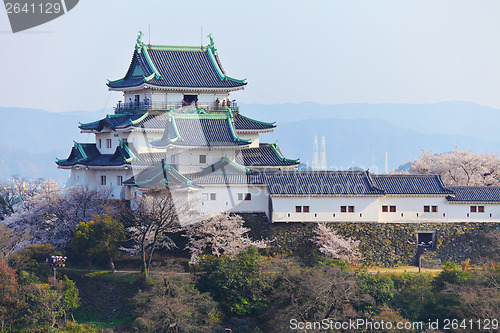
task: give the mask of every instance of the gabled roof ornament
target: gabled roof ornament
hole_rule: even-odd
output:
[[[210,34],[207,36],[210,40],[210,44],[207,46],[211,48],[213,53],[215,54],[213,55],[217,55],[217,50],[214,43],[213,35],[211,34]]]
[[[136,43],[135,48],[138,53],[141,53],[142,46],[143,44],[142,40],[142,36],[144,35],[142,31],[139,31],[139,32]]]

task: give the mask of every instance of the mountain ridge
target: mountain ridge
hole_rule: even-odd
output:
[[[358,166],[376,172],[384,172],[385,152],[388,152],[390,170],[418,157],[422,149],[436,153],[450,151],[457,146],[461,151],[470,149],[474,152],[496,152],[500,150],[500,140],[495,127],[500,121],[500,110],[469,102],[451,101],[432,104],[386,104],[352,103],[328,105],[315,103],[285,104],[239,104],[242,114],[263,121],[276,121],[277,127],[275,133],[261,135],[261,142],[277,141],[284,155],[290,158],[301,158],[301,162],[311,166],[314,136],[325,136],[328,167],[334,169],[346,169]],[[14,174],[30,178],[46,177],[65,182],[69,172],[56,169],[55,158],[66,158],[69,154],[74,140],[80,142],[93,142],[93,134],[80,134],[78,127],[79,123],[95,121],[114,111],[110,109],[91,111],[72,111],[57,113],[39,109],[0,107],[0,158],[0,179],[4,180]]]

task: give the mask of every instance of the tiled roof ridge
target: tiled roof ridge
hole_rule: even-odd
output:
[[[272,149],[281,161],[290,162],[299,162],[300,158],[296,159],[292,159],[286,158],[284,156],[281,152],[277,145],[277,141],[275,142],[270,144],[271,149]]]
[[[372,173],[371,175],[367,169],[366,171],[364,171],[367,180],[371,189],[376,190],[374,191],[379,191],[385,194],[387,193],[386,190],[383,189],[378,187],[375,183],[372,177]]]
[[[389,177],[393,178],[400,177],[411,177],[428,178],[438,176],[440,175],[434,174],[372,174],[371,173],[372,177],[378,178],[376,177]]]
[[[276,121],[272,122],[273,123],[261,121],[244,115],[240,113],[238,113],[238,117],[239,116],[248,120],[265,125],[272,126],[276,127]]]
[[[216,88],[233,88],[243,86],[247,84],[246,79],[238,79],[228,76],[225,72],[221,64],[212,36],[210,35],[210,44],[206,46],[182,46],[154,45],[146,44],[141,40],[142,35],[141,31],[135,45],[133,57],[126,74],[123,78],[114,81],[108,80],[108,86],[114,88],[139,86],[147,82],[154,86],[172,86],[176,87],[181,86],[183,81],[171,81],[168,73],[163,69],[164,59],[158,59],[157,55],[167,52],[193,52],[206,54],[200,57],[196,56],[195,58],[203,58],[202,62],[205,69],[211,68],[213,76],[210,79],[206,78],[198,83],[199,85],[194,84],[194,87],[202,87],[204,86]],[[143,72],[142,76],[132,77],[133,71],[139,65]],[[192,87],[189,83],[184,82],[185,87]],[[219,83],[212,80],[217,79]],[[192,56],[187,55],[188,58]]]
[[[454,185],[452,186],[448,186],[449,189],[464,189],[462,188],[469,189],[476,189],[481,188],[479,189],[488,188],[496,189],[500,188],[500,185]]]

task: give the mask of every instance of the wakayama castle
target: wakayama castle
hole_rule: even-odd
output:
[[[500,187],[447,187],[437,175],[377,175],[364,171],[298,171],[299,160],[285,157],[276,143],[265,142],[260,135],[273,132],[277,124],[247,117],[231,97],[232,92],[243,90],[247,84],[246,80],[233,78],[225,73],[211,34],[208,46],[164,46],[144,44],[141,32],[135,44],[129,68],[123,78],[107,83],[109,90],[123,92],[123,99],[115,108],[114,113],[92,123],[80,124],[81,133],[94,133],[95,141],[85,143],[75,142],[67,159],[60,159],[56,162],[59,168],[72,170],[67,186],[80,185],[108,189],[115,199],[131,200],[150,190],[168,190],[193,203],[202,211],[228,211],[236,213],[264,213],[271,222],[500,222]]]

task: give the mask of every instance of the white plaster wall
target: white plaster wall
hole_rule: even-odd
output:
[[[229,96],[229,94],[215,94],[214,97],[214,102],[218,97],[219,99],[219,100],[222,104],[222,100],[228,98]]]
[[[80,169],[72,169],[71,172],[70,179],[68,180],[67,187],[74,186],[87,186],[90,188],[105,188],[111,190],[111,197],[118,199],[123,199],[125,190],[123,186],[118,185],[118,176],[122,176],[124,182],[132,176],[132,171],[123,169],[87,169],[83,167]],[[106,186],[101,186],[101,176],[106,175]]]
[[[96,133],[95,138],[96,146],[101,153],[102,154],[111,154],[115,152],[116,148],[119,144],[120,140],[124,139],[124,138],[130,141],[130,137],[129,132],[117,132],[112,131],[106,132]],[[106,140],[111,138],[111,148],[107,148]],[[99,139],[101,139],[101,148],[99,148]]]
[[[183,99],[183,94],[181,93],[167,93],[167,104],[174,104],[181,103]]]
[[[272,222],[372,222],[377,220],[378,197],[280,197],[276,196],[271,198],[273,211],[272,218]],[[340,206],[355,206],[355,213],[340,213]],[[309,213],[296,213],[295,206],[309,206]]]
[[[198,103],[201,104],[210,104],[214,103],[216,98],[214,94],[199,94],[198,97]]]
[[[448,217],[449,221],[474,222],[489,222],[500,221],[500,203],[495,204],[491,203],[487,204],[481,203],[448,203]],[[470,206],[485,206],[485,213],[470,213]]]
[[[153,91],[151,95],[151,100],[154,104],[156,103],[167,104],[167,94],[164,92]]]
[[[226,157],[234,162],[234,150],[226,149],[188,149],[179,151],[179,171],[182,173],[192,173],[201,171],[204,168],[210,165],[220,161],[224,157]],[[199,155],[203,155],[207,155],[207,163],[199,163]]]
[[[133,145],[134,148],[140,153],[150,153],[165,152],[165,149],[163,148],[160,149],[153,146],[150,143],[151,140],[157,140],[161,139],[163,135],[163,131],[150,131],[146,130],[144,133],[142,130],[133,130],[128,137],[128,141],[129,145]]]
[[[268,209],[268,195],[264,186],[231,185],[227,187],[216,185],[203,185],[203,189],[192,193],[190,196],[190,201],[196,202],[198,209],[202,212],[211,212],[216,211],[220,212],[231,211],[235,213],[264,213],[269,214]],[[251,193],[251,200],[238,200],[238,193]],[[205,195],[206,193],[209,197],[211,192],[216,194],[216,200],[206,200]]]
[[[247,140],[251,140],[250,148],[258,148],[259,146],[259,134],[257,133],[244,133],[238,132],[236,133],[238,137]]]
[[[421,196],[404,197],[386,196],[379,199],[378,221],[383,222],[433,222],[446,221],[448,217],[448,206],[446,198],[442,197],[419,197]],[[428,212],[424,213],[424,206],[438,206],[438,213]],[[396,206],[396,212],[382,212],[382,205],[392,206]]]

